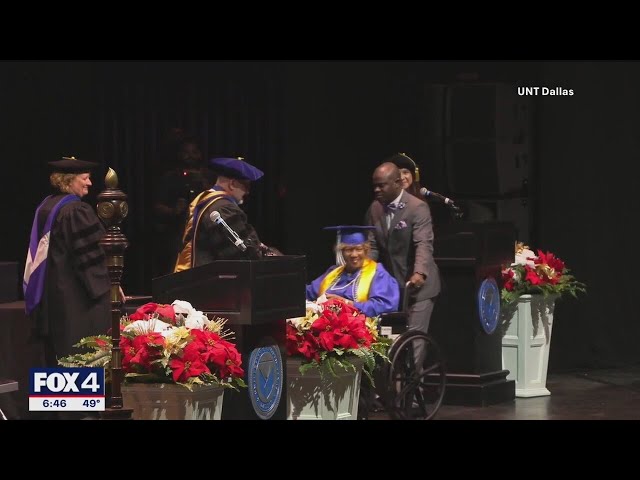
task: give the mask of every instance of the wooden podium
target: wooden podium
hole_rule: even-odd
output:
[[[258,260],[233,260],[217,261],[188,270],[152,279],[152,291],[154,302],[170,303],[177,299],[188,301],[198,310],[229,319],[227,326],[235,332],[235,342],[242,356],[242,363],[248,388],[237,392],[230,389],[226,390],[223,404],[222,419],[287,419],[286,377],[286,357],[285,344],[286,318],[305,316],[306,257],[302,256],[285,256],[268,257]]]
[[[501,267],[512,263],[514,258],[515,228],[511,222],[495,222],[475,223],[459,221],[446,225],[435,232],[434,256],[442,276],[442,291],[435,304],[429,332],[442,348],[446,363],[447,381],[444,403],[453,405],[484,406],[515,399],[515,381],[506,379],[508,371],[502,369],[501,344],[501,328],[499,324],[491,334],[487,333],[481,322],[478,296],[481,285],[485,279],[493,277],[501,289]]]

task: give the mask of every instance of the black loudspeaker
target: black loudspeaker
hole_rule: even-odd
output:
[[[530,177],[531,153],[531,105],[528,97],[517,96],[517,86],[505,84],[450,84],[444,91],[445,166],[449,193],[459,197],[492,197],[496,199],[506,196],[516,196]]]
[[[17,262],[0,262],[0,303],[13,302],[19,300],[19,270]]]
[[[523,189],[530,176],[529,155],[521,146],[512,144],[503,144],[492,141],[455,141],[448,143],[446,151],[446,165],[449,191],[455,196],[478,197],[490,197],[497,199],[527,196]]]

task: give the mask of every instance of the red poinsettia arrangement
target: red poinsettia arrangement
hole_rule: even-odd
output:
[[[122,316],[120,324],[120,346],[122,353],[122,364],[126,382],[165,383],[177,383],[191,389],[195,385],[217,385],[236,388],[244,385],[241,355],[234,344],[229,341],[232,332],[225,329],[226,320],[220,318],[210,319],[187,302],[176,300],[170,305],[147,303],[128,316]],[[90,353],[72,355],[59,360],[62,366],[109,366],[111,359],[111,336],[98,335],[81,339],[76,346],[93,349]]]
[[[379,336],[375,319],[366,317],[364,313],[338,299],[332,299],[323,303],[307,302],[307,316],[287,320],[286,331],[286,341],[287,355],[295,357],[302,357],[305,361],[300,369],[302,373],[311,368],[319,368],[333,373],[338,368],[353,369],[352,358],[363,358],[366,375],[370,375],[374,368],[376,355],[386,359],[389,343],[387,339]]]
[[[552,253],[539,250],[536,256],[525,244],[518,242],[516,246],[515,262],[502,271],[503,288],[500,295],[505,305],[517,301],[522,294],[555,294],[560,295],[568,293],[577,298],[577,292],[586,292],[586,285],[576,280],[563,261]]]

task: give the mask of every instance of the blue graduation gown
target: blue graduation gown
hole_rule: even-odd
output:
[[[327,294],[334,294],[353,301],[355,307],[364,312],[367,317],[374,317],[384,313],[398,311],[399,299],[400,295],[398,283],[387,271],[380,262],[376,266],[376,271],[371,284],[368,296],[368,300],[364,302],[359,302],[355,300],[357,283],[354,279],[361,271],[350,272],[343,271],[335,284],[324,293]],[[321,284],[326,275],[338,267],[334,265],[321,275],[306,286],[306,296],[307,300],[314,301],[318,298]]]

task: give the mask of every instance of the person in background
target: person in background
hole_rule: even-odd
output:
[[[375,317],[381,314],[397,311],[400,292],[397,281],[390,275],[383,265],[371,260],[369,256],[371,248],[368,238],[368,231],[375,227],[350,225],[328,227],[324,229],[337,231],[337,238],[336,251],[340,252],[345,261],[345,265],[333,265],[324,273],[307,285],[306,290],[306,299],[313,301],[324,294],[328,298],[337,298],[359,309],[368,317]]]
[[[105,234],[105,229],[93,208],[81,199],[87,194],[92,183],[90,172],[100,164],[63,156],[61,160],[49,162],[54,171],[50,176],[50,182],[57,192],[46,197],[36,209],[32,227],[23,280],[23,287],[26,311],[32,322],[36,339],[43,342],[46,366],[58,367],[57,358],[77,353],[72,346],[85,336],[107,333],[111,325],[110,281],[104,252],[99,242]],[[120,294],[124,301],[124,295],[121,289]]]
[[[434,228],[450,223],[455,218],[460,218],[462,214],[458,209],[453,209],[444,205],[442,202],[433,202],[431,197],[423,195],[420,191],[423,187],[420,181],[420,170],[415,161],[405,153],[397,153],[387,158],[385,161],[393,163],[398,167],[401,175],[402,188],[417,198],[424,201],[428,204],[430,211]]]
[[[246,215],[240,207],[251,190],[251,183],[258,180],[264,175],[262,171],[245,161],[241,156],[237,158],[215,158],[210,160],[209,166],[218,176],[214,186],[196,196],[189,206],[189,212],[182,241],[182,249],[175,264],[174,273],[218,260],[245,259],[260,259],[267,248],[260,240],[253,226],[249,223]],[[224,225],[216,223],[212,217],[213,212],[218,212],[219,216],[238,236],[243,242],[245,249],[236,244]]]
[[[153,244],[153,278],[173,272],[176,257],[181,248],[185,224],[187,219],[189,203],[201,192],[208,189],[212,186],[211,176],[203,162],[202,153],[195,138],[180,129],[173,129],[169,139],[166,144],[164,154],[169,167],[162,175],[153,189],[154,197],[153,209],[154,213],[154,226],[155,236]]]
[[[400,171],[394,163],[386,162],[375,168],[372,179],[375,198],[366,213],[366,223],[375,227],[371,247],[371,257],[381,262],[397,281],[402,290],[401,295],[408,295],[408,329],[416,329],[428,334],[430,319],[441,284],[439,271],[433,256],[434,237],[430,209],[427,203],[418,199],[403,189]]]
[[[395,164],[398,168],[400,172],[402,188],[419,199],[425,201],[425,197],[420,192],[421,187],[420,180],[420,173],[419,168],[413,159],[404,153],[397,153],[387,158],[384,162],[390,162]]]

